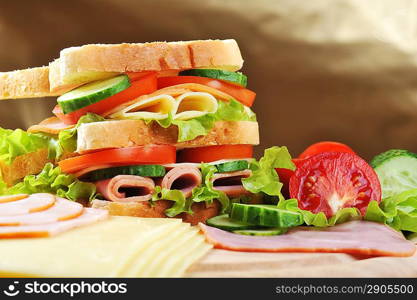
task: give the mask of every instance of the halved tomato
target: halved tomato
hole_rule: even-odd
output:
[[[131,86],[128,88],[110,97],[70,113],[66,114],[63,113],[59,105],[55,106],[53,113],[66,124],[76,124],[81,116],[82,116],[89,112],[101,115],[105,114],[121,104],[131,101],[140,96],[152,93],[157,90],[157,80],[156,73],[129,73],[128,75],[131,80]]]
[[[59,162],[58,164],[62,171],[66,173],[75,173],[83,169],[93,167],[99,165],[108,165],[117,166],[137,164],[164,164],[175,163],[176,159],[176,148],[171,145],[149,145],[145,146],[122,148],[105,150],[86,154],[66,159]]]
[[[315,143],[308,147],[300,154],[298,158],[303,159],[314,155],[319,153],[326,152],[338,152],[351,153],[355,154],[355,152],[348,146],[342,143],[330,141],[325,141],[321,142]]]
[[[327,217],[334,215],[340,208],[351,207],[357,207],[364,216],[369,202],[373,200],[380,202],[381,198],[381,188],[380,183],[376,174],[366,161],[356,155],[351,153],[333,152],[323,152],[302,160],[297,163],[297,168],[290,180],[290,197],[298,199],[300,208],[315,213],[324,212]]]
[[[166,77],[162,77],[158,78],[158,89],[164,88],[170,86],[188,83],[195,83],[211,87],[228,94],[243,104],[249,107],[252,106],[256,96],[256,93],[250,90],[240,86],[233,84],[228,83],[224,81],[210,78],[195,76],[170,76]]]
[[[208,162],[216,161],[224,159],[236,159],[253,158],[253,145],[217,145],[215,146],[211,146],[192,148],[183,149],[178,152],[177,157],[178,162],[191,162],[195,163]]]
[[[283,186],[281,191],[285,198],[289,198],[290,197],[289,190],[289,183],[292,176],[294,175],[295,171],[289,169],[283,168],[277,168],[275,169],[278,175],[279,179],[280,182],[283,183]],[[302,161],[301,159],[293,158],[292,161],[296,166]]]

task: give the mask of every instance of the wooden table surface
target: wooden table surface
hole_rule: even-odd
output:
[[[325,253],[259,253],[241,252],[213,249],[204,257],[190,268],[185,275],[187,277],[417,277],[417,252],[411,257],[400,258],[396,257],[359,258],[347,254]]]

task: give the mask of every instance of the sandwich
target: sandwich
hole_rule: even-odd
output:
[[[139,44],[87,45],[62,50],[58,58],[48,66],[0,74],[0,99],[12,99],[36,97],[57,97],[57,103],[52,112],[52,116],[26,130],[5,130],[1,151],[5,153],[1,166],[3,194],[50,192],[95,208],[106,209],[112,215],[147,217],[180,217],[187,222],[196,224],[228,211],[233,202],[260,203],[265,195],[280,196],[280,184],[274,168],[294,165],[285,147],[270,150],[261,164],[253,158],[253,147],[259,143],[259,129],[255,114],[251,108],[256,96],[255,92],[247,88],[247,78],[241,71],[243,60],[236,40],[204,40],[184,42],[159,42]],[[272,193],[268,185],[278,186]]]

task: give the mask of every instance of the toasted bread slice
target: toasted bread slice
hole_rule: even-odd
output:
[[[49,79],[49,67],[38,67],[29,69],[6,72],[0,72],[0,99],[23,98],[47,97],[56,95],[58,93],[50,92]]]
[[[27,175],[32,174],[38,174],[42,170],[46,163],[51,162],[48,158],[48,149],[44,148],[37,151],[16,157],[10,165],[5,164],[5,163],[0,161],[0,170],[1,174],[0,178],[9,186],[13,185],[13,184],[21,179]]]
[[[123,216],[129,216],[151,218],[166,218],[164,211],[173,205],[172,201],[163,200],[157,201],[152,205],[148,202],[124,202],[124,203],[101,200],[93,200],[91,204],[92,208],[104,209],[108,210],[110,215]],[[194,213],[190,214],[182,213],[175,217],[182,218],[184,222],[187,222],[196,225],[200,222],[205,223],[206,220],[219,214],[220,209],[220,205],[218,201],[214,201],[212,204],[208,205],[205,203],[193,203],[191,208]]]
[[[235,40],[204,40],[173,42],[134,43],[114,44],[94,44],[64,49],[60,52],[60,57],[50,64],[49,78],[51,92],[58,92],[67,90],[69,86],[79,85],[88,82],[113,76],[119,73],[132,72],[154,71],[161,72],[171,70],[181,70],[195,68],[220,68],[235,71],[242,67],[243,61],[239,48]]]
[[[155,123],[147,124],[141,120],[116,120],[114,121],[106,121],[82,124],[78,129],[77,152],[81,153],[89,151],[110,148],[118,148],[147,145],[148,144],[170,144],[174,145],[178,148],[186,148],[204,146],[232,144],[250,144],[255,145],[259,144],[259,131],[257,122],[247,121],[220,121],[216,122],[214,127],[208,134],[189,141],[177,143],[178,132],[178,128],[175,126],[164,128]]]

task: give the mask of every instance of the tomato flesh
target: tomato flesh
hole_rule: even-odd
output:
[[[253,145],[217,145],[215,146],[210,146],[184,149],[179,151],[177,158],[178,162],[191,162],[195,163],[208,162],[216,161],[224,159],[236,159],[253,158]]]
[[[60,161],[58,164],[63,172],[68,173],[74,173],[87,168],[102,165],[111,165],[115,166],[139,164],[168,164],[176,162],[176,148],[171,145],[149,145],[145,146],[122,148],[104,150],[73,157]]]
[[[293,176],[291,177],[289,186],[291,198],[298,199],[300,208],[315,213],[323,212],[328,217],[332,217],[339,209],[347,207],[356,207],[364,216],[367,206],[371,200],[381,201],[381,187],[377,176],[373,169],[363,159],[352,153],[334,152],[323,152],[297,162],[297,168]]]
[[[324,152],[336,152],[351,153],[355,154],[355,152],[348,146],[342,143],[329,141],[322,141],[324,142],[319,142],[311,145],[304,150],[299,156],[298,158],[302,159]]]
[[[59,105],[55,106],[53,113],[66,124],[72,125],[77,123],[80,117],[90,112],[95,114],[102,115],[122,104],[130,101],[140,96],[152,93],[157,90],[157,78],[155,73],[149,73],[145,74],[139,73],[129,73],[128,75],[131,80],[131,86],[128,88],[112,96],[95,103],[82,108],[73,112],[66,114],[63,113]]]
[[[249,107],[252,106],[256,96],[256,93],[250,90],[243,87],[220,80],[205,77],[193,76],[169,76],[158,78],[158,89],[164,88],[170,86],[188,83],[195,83],[211,87],[228,94],[243,104]]]

